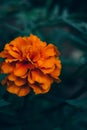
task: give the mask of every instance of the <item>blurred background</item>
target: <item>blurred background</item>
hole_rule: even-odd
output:
[[[34,129],[41,130],[78,130],[76,129],[83,130],[87,130],[87,0],[78,0],[80,1],[72,0],[14,0],[10,0],[8,1],[4,0],[0,1],[0,2],[0,51],[4,50],[3,49],[5,44],[9,42],[18,36],[29,36],[31,33],[39,36],[42,41],[46,41],[48,43],[52,43],[57,46],[61,53],[60,59],[62,63],[61,82],[60,84],[54,83],[51,89],[47,94],[34,96],[36,95],[31,94],[25,97],[20,98],[15,95],[10,94],[6,92],[5,88],[1,86],[0,91],[0,130],[36,130]],[[4,76],[0,75],[0,80],[2,80]]]

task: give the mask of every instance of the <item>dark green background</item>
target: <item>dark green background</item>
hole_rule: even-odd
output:
[[[85,0],[39,0],[8,0],[10,1],[5,0],[1,0],[0,3],[0,51],[4,50],[3,49],[5,44],[9,42],[18,36],[27,36],[31,34],[31,33],[36,35],[40,37],[44,41],[48,43],[52,43],[57,46],[61,53],[60,57],[62,64],[62,70],[60,78],[63,81],[59,84],[55,83],[53,84],[49,93],[42,95],[36,95],[32,92],[27,96],[21,98],[7,92],[6,91],[6,86],[0,85],[0,130],[87,130],[87,1]],[[0,74],[0,80],[4,79],[4,75]]]

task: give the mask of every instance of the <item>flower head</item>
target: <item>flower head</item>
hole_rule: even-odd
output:
[[[51,84],[55,81],[59,81],[59,77],[61,69],[61,63],[58,56],[59,56],[59,52],[57,48],[52,44],[47,44],[46,42],[42,42],[38,37],[34,35],[30,35],[29,37],[19,37],[10,42],[11,43],[6,44],[4,50],[0,53],[0,57],[5,58],[4,62],[2,62],[0,66],[1,70],[2,73],[7,74],[6,78],[2,81],[2,84],[6,84],[7,86],[7,91],[11,93],[13,93],[19,96],[23,96],[27,95],[30,91],[32,88],[35,93],[36,94],[45,93],[49,91]]]

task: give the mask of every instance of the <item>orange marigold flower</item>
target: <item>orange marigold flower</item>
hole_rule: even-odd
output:
[[[35,93],[36,94],[45,93],[49,91],[51,84],[55,81],[60,81],[59,77],[61,69],[61,62],[59,59],[59,52],[57,48],[52,44],[47,44],[46,42],[42,42],[38,37],[34,35],[30,35],[29,37],[19,37],[15,39],[8,44],[6,44],[4,50],[0,53],[0,57],[5,58],[4,62],[2,62],[0,66],[1,72],[2,73],[7,74],[7,76],[2,82],[2,84],[6,84],[7,86],[7,91],[11,93],[15,94],[19,96],[23,96],[27,95],[30,91],[32,88]]]

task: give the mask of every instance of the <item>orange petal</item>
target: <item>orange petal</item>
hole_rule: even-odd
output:
[[[40,53],[37,48],[33,47],[34,48],[30,51],[29,49],[29,55],[27,55],[28,60],[29,59],[32,59],[33,62],[39,61],[38,60],[40,57]]]
[[[49,91],[50,87],[51,83],[52,85],[53,80],[46,75],[45,75],[41,72],[38,70],[35,70],[31,71],[31,72],[28,76],[28,80],[31,85],[29,86],[33,88],[35,93],[37,94],[40,93],[44,93],[48,91]]]
[[[12,72],[9,76],[8,74],[8,78],[10,81],[14,81],[15,85],[20,86],[24,85],[26,83],[26,79],[15,76]]]
[[[54,44],[50,44],[43,49],[41,55],[42,53],[42,57],[47,58],[51,56],[58,56],[59,54],[58,50],[57,50],[56,46],[52,45]]]
[[[47,75],[45,75],[40,71],[39,70],[32,70],[31,73],[29,74],[28,80],[33,82],[43,83],[48,81],[49,82],[50,81],[51,82],[51,79],[49,79]],[[32,74],[30,75],[30,74]],[[30,79],[31,78],[31,79]],[[31,83],[31,82],[30,83]]]
[[[18,61],[18,59],[11,58],[7,58],[6,60],[5,58],[6,63],[11,63],[15,61]]]
[[[56,60],[56,63],[54,71],[49,74],[54,78],[57,79],[60,74],[61,70],[61,64],[60,60]]]
[[[30,91],[30,90],[29,86],[27,86],[19,87],[14,84],[13,84],[7,87],[7,89],[8,92],[15,94],[21,97],[22,96],[26,96]]]
[[[20,50],[24,48],[22,47],[24,47],[27,45],[27,41],[26,43],[25,41],[22,37],[19,37],[15,38],[12,42],[11,40],[10,44],[16,47]]]
[[[2,51],[1,53],[0,51],[0,57],[5,58],[6,58],[8,53],[6,51]]]
[[[44,89],[43,91],[42,86],[41,88],[39,84],[39,86],[32,84],[34,85],[30,85],[30,86],[33,90],[35,94],[39,94],[44,93]]]
[[[26,74],[27,72],[27,66],[22,63],[18,63],[17,62],[16,67],[14,71],[14,75],[22,77],[20,76],[22,76]]]
[[[8,51],[8,55],[9,53],[12,57],[16,58],[20,57],[20,52],[18,48],[16,47],[14,46],[16,45],[13,45],[10,43],[5,45],[5,49],[4,49],[7,53]]]
[[[8,63],[4,62],[3,63],[1,67],[1,71],[2,69],[3,73],[11,73],[14,69],[15,65],[13,64]]]
[[[9,54],[15,58],[19,59],[20,55],[20,53],[15,52],[17,51],[9,50]]]
[[[27,76],[27,72],[25,75],[21,76],[21,78],[25,79]]]
[[[19,59],[14,59],[14,57],[12,57],[7,51],[3,51],[0,53],[0,57],[5,58],[7,58],[5,60],[6,62],[10,62],[17,61]]]
[[[55,57],[50,57],[51,58],[45,59],[43,61],[41,61],[40,60],[38,61],[38,65],[40,69],[44,74],[49,74],[52,73],[55,70],[55,66],[57,66],[58,69],[59,71],[61,70],[61,63],[60,60]],[[59,75],[59,74],[56,74]],[[57,72],[56,72],[57,73]],[[59,73],[59,72],[58,73]]]
[[[51,57],[47,59],[42,59],[38,60],[37,65],[41,68],[50,68],[54,66],[55,62],[55,57]]]
[[[26,83],[26,79],[24,79],[17,77],[15,81],[14,80],[15,85],[20,86],[24,85]]]
[[[30,74],[29,72],[28,79],[28,80],[31,84],[35,82],[43,83],[44,78],[42,77],[44,77],[42,73],[37,70],[32,70]]]
[[[42,84],[31,84],[30,87],[34,90],[35,94],[40,94],[47,93],[50,89],[51,83],[50,82],[46,82]]]
[[[17,77],[12,73],[8,75],[8,79],[11,81],[15,81]]]
[[[28,74],[28,81],[31,85],[32,84],[35,82],[32,78],[31,70]]]
[[[60,74],[60,72],[59,68],[55,68],[55,70],[49,74],[54,78],[57,79]]]
[[[37,36],[31,34],[28,38],[28,41],[32,44],[30,45],[35,46],[41,48],[46,46],[46,42],[42,42]]]
[[[45,74],[48,74],[52,72],[53,72],[53,71],[55,68],[55,66],[54,66],[50,68],[46,68],[42,67],[40,70]]]

